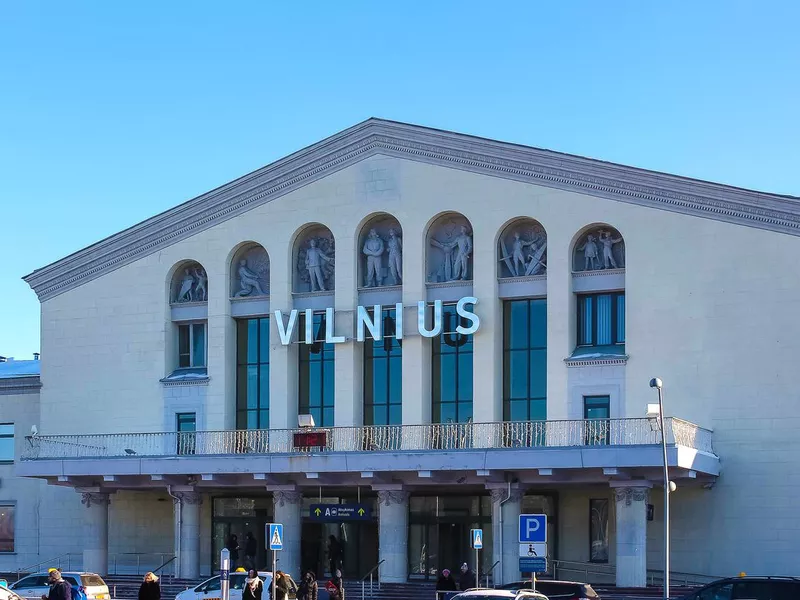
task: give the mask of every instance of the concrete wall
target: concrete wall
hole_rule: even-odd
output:
[[[182,260],[198,260],[209,274],[209,382],[204,394],[196,394],[207,429],[233,426],[233,337],[228,286],[232,250],[248,239],[263,244],[271,256],[271,309],[290,309],[293,235],[310,221],[328,225],[336,239],[336,309],[353,309],[357,225],[376,212],[389,212],[401,221],[404,239],[404,301],[424,299],[425,230],[429,222],[443,211],[460,211],[474,224],[474,287],[485,328],[475,336],[475,354],[483,366],[475,375],[475,415],[500,415],[501,355],[497,352],[496,237],[510,219],[525,215],[539,220],[548,233],[548,418],[575,417],[573,386],[615,385],[619,390],[616,416],[639,417],[656,397],[646,384],[656,374],[664,379],[667,412],[712,428],[724,471],[713,491],[691,500],[704,517],[695,521],[705,533],[709,572],[787,572],[800,557],[800,518],[792,506],[800,485],[800,445],[794,432],[800,423],[796,389],[791,379],[800,349],[800,280],[795,275],[800,238],[393,158],[375,156],[52,299],[42,304],[42,382],[40,427],[42,434],[158,430],[170,421],[160,381],[174,362],[164,351],[173,345],[166,290],[172,269]],[[575,321],[570,268],[572,243],[579,231],[591,223],[607,223],[621,231],[626,243],[627,364],[610,372],[576,373],[562,362],[575,348]],[[273,344],[271,354],[273,390],[272,426],[295,425],[296,367],[293,349]],[[426,420],[430,378],[424,367],[403,382],[410,420]],[[337,425],[350,425],[360,414],[361,398],[340,381],[337,385]],[[426,343],[409,340],[404,349],[407,365],[426,365]],[[355,351],[336,377],[357,373],[361,353]],[[742,543],[758,544],[743,558]]]

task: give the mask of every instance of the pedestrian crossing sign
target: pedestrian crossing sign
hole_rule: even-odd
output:
[[[267,538],[269,541],[269,549],[275,551],[283,550],[283,525],[278,523],[270,523],[268,526],[268,533]]]
[[[478,550],[482,549],[483,545],[482,537],[482,529],[471,529],[471,535],[472,545],[471,543],[473,549]]]

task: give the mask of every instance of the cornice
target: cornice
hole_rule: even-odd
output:
[[[370,119],[233,181],[29,274],[23,278],[44,301],[195,234],[333,173],[372,155],[381,154],[605,198],[628,203],[800,236],[800,198],[758,192],[696,180],[565,154],[412,125],[376,119]]]
[[[39,375],[33,375],[0,379],[0,395],[10,395],[37,394],[42,386]]]

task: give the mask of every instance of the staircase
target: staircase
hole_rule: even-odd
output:
[[[128,600],[137,599],[139,589],[143,580],[143,575],[110,575],[103,578],[108,586],[112,600]],[[161,590],[162,600],[174,600],[175,596],[186,589],[191,588],[196,586],[207,578],[197,579],[199,580],[175,579],[167,576],[159,579]]]
[[[379,590],[377,582],[374,582],[371,594],[368,580],[365,586],[364,598],[362,599],[362,585],[360,581],[344,581],[345,600],[407,600],[411,599],[418,600],[435,600],[435,582],[382,583]]]

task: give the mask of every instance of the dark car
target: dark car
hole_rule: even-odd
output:
[[[792,577],[766,577],[745,576],[718,580],[682,597],[682,600],[790,600],[800,599],[800,578]]]
[[[536,591],[544,594],[551,600],[600,600],[599,596],[589,584],[577,582],[549,580],[536,580]],[[530,580],[509,583],[498,587],[498,589],[510,590],[531,589],[532,585]]]

